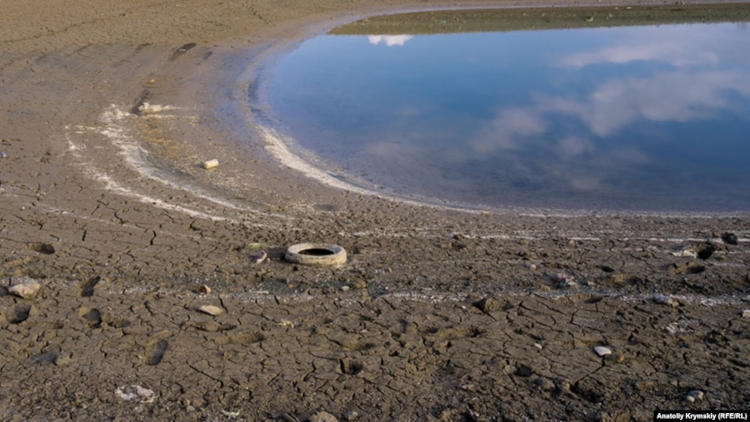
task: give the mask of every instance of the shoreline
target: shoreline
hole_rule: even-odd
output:
[[[361,420],[452,420],[539,419],[650,420],[656,407],[734,408],[748,402],[747,320],[741,313],[750,306],[750,219],[747,215],[525,215],[521,213],[469,213],[411,205],[335,189],[313,181],[276,162],[246,118],[255,114],[247,100],[250,64],[278,42],[293,42],[341,21],[385,10],[433,7],[435,3],[318,0],[295,1],[282,8],[270,0],[223,3],[209,9],[196,0],[170,4],[139,0],[127,5],[52,1],[41,8],[34,2],[9,4],[0,33],[0,150],[8,155],[0,160],[0,365],[3,371],[0,419],[304,420],[323,410],[345,421],[355,411]],[[281,259],[287,245],[315,240],[337,243],[349,251],[349,263],[337,269],[290,265]],[[42,289],[31,299],[10,295],[9,286],[21,282],[38,282]],[[706,393],[703,401],[687,404],[685,396],[696,388]],[[601,345],[611,348],[615,359],[601,358],[591,350]],[[214,317],[196,310],[207,303],[223,310]],[[209,172],[197,164],[214,157],[222,164]],[[262,249],[270,258],[257,266],[250,260]],[[721,239],[724,233],[734,233],[736,245]]]

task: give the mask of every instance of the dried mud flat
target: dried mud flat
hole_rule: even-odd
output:
[[[0,213],[0,420],[320,420],[322,410],[341,420],[524,420],[529,419],[650,420],[654,408],[742,408],[750,404],[750,321],[742,312],[750,307],[750,220],[747,216],[559,215],[549,212],[470,213],[416,206],[328,187],[276,163],[252,120],[263,111],[244,108],[255,90],[252,68],[305,36],[362,15],[441,6],[496,4],[386,1],[227,1],[208,8],[200,1],[67,2],[55,1],[5,2],[0,25]],[[281,259],[285,245],[310,240],[336,242],[351,252],[345,267],[321,269],[290,265]],[[11,285],[37,282],[41,289],[23,299]],[[214,157],[223,164],[209,173],[197,164]],[[255,266],[251,257],[265,249],[270,259]],[[198,311],[204,304],[218,307],[217,316]],[[593,348],[604,345],[613,353],[600,357]],[[581,8],[582,21],[592,12]]]

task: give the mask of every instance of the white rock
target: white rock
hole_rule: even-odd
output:
[[[742,311],[742,317],[745,318],[750,318],[750,309],[747,309]]]
[[[42,285],[36,281],[26,280],[12,286],[8,289],[9,293],[22,298],[27,299],[34,297],[39,290]]]
[[[697,253],[693,248],[689,247],[685,247],[683,248],[678,250],[671,253],[672,255],[680,257],[684,257],[697,258]]]
[[[203,168],[206,169],[211,169],[215,168],[219,166],[219,161],[216,159],[212,159],[202,163]]]
[[[612,354],[612,350],[607,347],[601,346],[597,346],[593,348],[595,349],[594,350],[597,355],[601,357]]]
[[[198,308],[199,311],[212,316],[217,316],[223,313],[223,309],[213,305],[203,305]]]

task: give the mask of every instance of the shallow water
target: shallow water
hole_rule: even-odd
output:
[[[511,206],[574,209],[619,209],[649,211],[750,211],[750,53],[750,30],[746,24],[724,23],[423,35],[324,35],[307,40],[277,62],[267,92],[268,100],[282,130],[293,137],[298,144],[332,164],[395,193],[482,206],[505,207]]]

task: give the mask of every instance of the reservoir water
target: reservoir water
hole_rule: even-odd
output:
[[[298,145],[346,172],[397,194],[476,206],[655,211],[750,211],[750,30],[746,23],[668,24],[664,25],[505,31],[344,34],[332,33],[309,39],[278,60],[267,88],[268,101],[281,130],[293,138]]]

